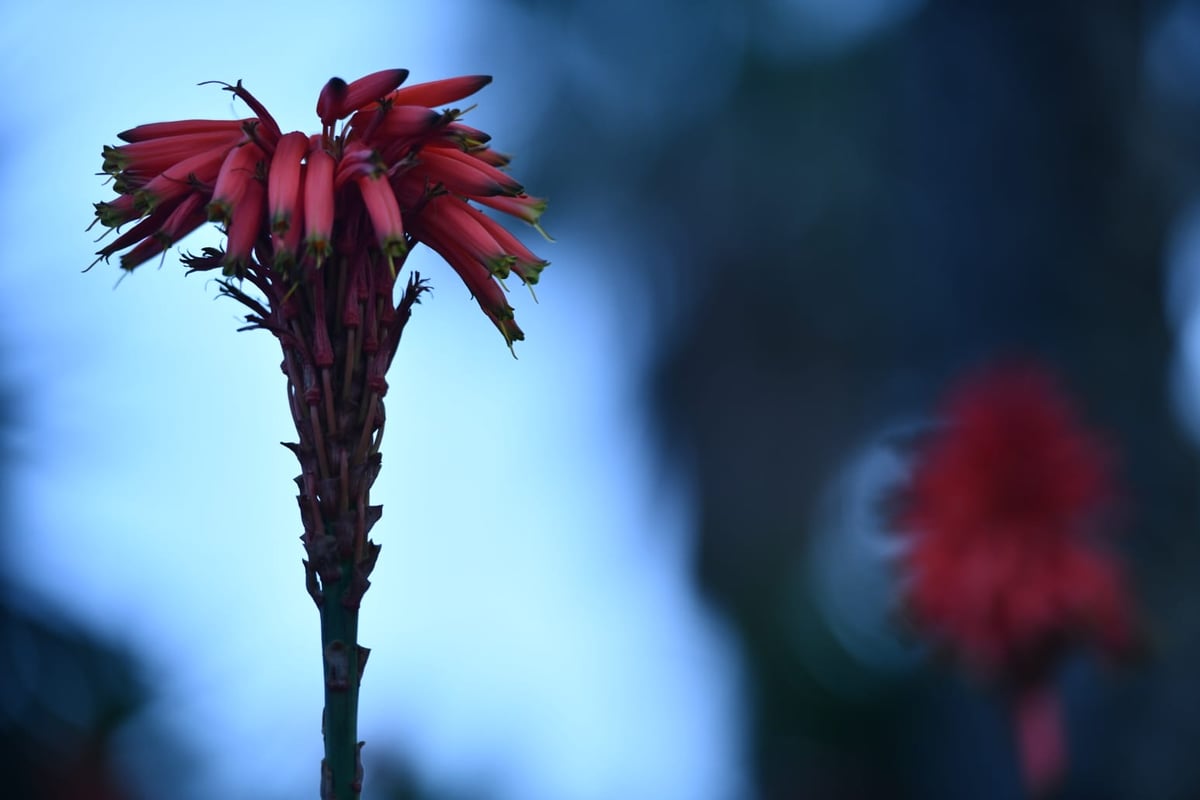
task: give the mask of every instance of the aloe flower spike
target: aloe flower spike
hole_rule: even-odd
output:
[[[380,469],[387,373],[414,306],[429,286],[414,272],[401,292],[395,285],[410,248],[424,243],[447,261],[510,348],[524,338],[501,280],[512,273],[533,285],[545,263],[475,206],[484,205],[537,226],[546,202],[531,196],[502,168],[510,159],[487,148],[488,133],[458,121],[463,111],[437,108],[471,95],[491,81],[487,76],[464,76],[399,88],[408,71],[390,68],[351,81],[329,80],[316,98],[318,131],[283,133],[267,108],[240,83],[220,85],[246,103],[253,115],[239,120],[185,120],[139,125],[120,134],[125,144],[102,150],[103,169],[116,196],[95,205],[95,220],[108,229],[131,227],[97,252],[100,260],[119,255],[123,275],[154,258],[209,219],[220,224],[225,242],[182,257],[188,272],[221,270],[220,295],[236,299],[248,311],[243,328],[270,330],[281,346],[288,403],[299,441],[288,445],[299,461],[298,496],[303,532],[305,586],[319,612],[324,704],[319,788],[322,800],[359,800],[362,786],[361,744],[356,736],[360,686],[368,651],[358,643],[358,613],[380,550],[369,537],[382,509],[370,502],[370,490]]]

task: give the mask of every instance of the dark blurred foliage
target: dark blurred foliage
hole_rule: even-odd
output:
[[[148,788],[155,783],[181,787],[171,796],[190,797],[184,787],[191,771],[179,742],[141,717],[151,700],[144,667],[134,654],[91,631],[12,578],[21,565],[0,562],[0,797],[34,800],[126,800],[160,796],[160,789]],[[13,445],[23,417],[18,397],[6,392],[0,396],[0,519],[11,519],[12,499],[7,478],[21,451]],[[20,533],[3,524],[0,528],[7,539],[19,539]],[[18,550],[6,541],[0,551],[10,555]]]
[[[115,760],[113,742],[122,727],[146,701],[146,691],[135,676],[133,659],[83,630],[60,619],[45,620],[15,609],[11,604],[0,604],[0,674],[6,676],[0,691],[0,782],[7,796],[51,800],[122,800],[139,796],[130,789]]]
[[[21,592],[11,584],[6,569],[0,572],[0,786],[5,797],[65,800],[120,800],[134,796],[126,791],[111,762],[110,741],[114,731],[143,701],[144,691],[134,678],[128,658],[64,621],[29,612],[30,597],[18,602]],[[11,502],[6,476],[14,459],[13,436],[19,424],[19,404],[10,391],[0,395],[0,518],[7,517]]]
[[[748,762],[756,798],[1020,797],[1010,732],[999,700],[940,665],[897,670],[870,663],[844,649],[806,587],[813,525],[825,490],[863,444],[898,422],[928,417],[947,382],[985,362],[1013,355],[1038,358],[1057,370],[1093,426],[1108,433],[1129,487],[1124,542],[1141,603],[1147,653],[1141,662],[1110,671],[1083,657],[1063,670],[1072,763],[1064,798],[1200,797],[1199,594],[1188,591],[1200,573],[1196,453],[1173,414],[1168,388],[1176,345],[1165,312],[1164,253],[1176,218],[1198,191],[1200,103],[1175,103],[1147,77],[1151,46],[1171,18],[1200,20],[1195,4],[1041,2],[719,3],[529,2],[510,6],[527,16],[544,65],[537,91],[551,94],[532,174],[523,153],[527,182],[552,198],[554,217],[583,213],[605,241],[633,240],[644,260],[611,264],[609,276],[622,293],[643,294],[648,275],[655,287],[647,308],[659,323],[649,396],[668,462],[691,473],[698,493],[695,581],[717,615],[733,627],[748,676]],[[1164,62],[1176,84],[1192,81],[1197,27],[1183,32],[1182,63]],[[895,12],[872,28],[828,24],[869,8]]]

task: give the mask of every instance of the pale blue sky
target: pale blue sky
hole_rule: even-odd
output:
[[[471,123],[491,132],[499,149],[521,156],[543,135],[511,101],[535,69],[467,30],[474,4],[449,1],[425,17],[389,4],[214,3],[197,6],[45,2],[35,8],[3,3],[1,75],[6,89],[0,204],[9,227],[0,342],[28,414],[16,491],[20,518],[5,542],[19,576],[103,632],[150,655],[161,713],[202,757],[204,777],[190,797],[292,797],[314,795],[321,699],[317,615],[303,589],[293,458],[278,442],[292,439],[277,344],[264,333],[235,333],[240,310],[202,276],[185,277],[175,258],[143,267],[114,290],[116,265],[79,273],[94,251],[90,204],[109,195],[97,176],[100,149],[119,131],[145,121],[234,114],[227,94],[198,81],[242,79],[287,128],[315,129],[314,101],[323,81],[401,65],[418,81],[464,73],[490,72],[504,90],[482,92]],[[687,583],[687,485],[666,479],[643,440],[644,424],[634,400],[647,345],[615,334],[619,255],[639,246],[608,229],[601,237],[553,205],[544,221],[560,242],[537,247],[553,264],[539,289],[540,305],[514,297],[527,338],[514,361],[450,269],[422,255],[414,256],[437,287],[410,324],[391,374],[384,469],[374,495],[386,508],[374,535],[385,547],[364,606],[362,640],[374,649],[364,682],[361,732],[369,754],[402,747],[427,777],[450,786],[481,779],[509,800],[724,800],[738,785],[736,666],[718,628],[699,608]]]

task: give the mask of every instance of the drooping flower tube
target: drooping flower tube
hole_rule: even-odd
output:
[[[321,798],[352,800],[361,792],[362,772],[356,729],[359,684],[368,651],[357,642],[358,609],[380,550],[367,536],[383,511],[370,503],[369,491],[380,469],[387,372],[412,309],[429,287],[416,272],[399,291],[396,276],[411,249],[423,242],[448,261],[509,345],[524,338],[501,280],[512,276],[532,287],[547,264],[483,209],[508,214],[536,228],[545,205],[505,171],[510,158],[488,148],[489,135],[462,122],[463,111],[448,107],[486,86],[489,76],[457,77],[401,88],[408,71],[393,68],[349,82],[332,78],[317,97],[318,133],[284,132],[263,104],[239,83],[224,87],[248,105],[253,116],[235,120],[193,119],[142,125],[118,134],[125,144],[103,148],[103,171],[112,177],[117,198],[95,204],[96,221],[110,230],[130,226],[98,250],[97,262],[119,254],[121,267],[128,272],[157,257],[209,220],[226,232],[224,246],[183,257],[191,271],[221,270],[221,291],[248,307],[247,327],[270,330],[281,343],[290,409],[300,442],[287,445],[300,461],[299,491],[307,589],[320,611],[325,702]]]

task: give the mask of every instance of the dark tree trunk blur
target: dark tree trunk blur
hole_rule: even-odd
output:
[[[1200,570],[1196,453],[1174,416],[1168,389],[1176,344],[1165,313],[1164,258],[1171,226],[1197,186],[1196,118],[1168,119],[1147,83],[1146,60],[1151,29],[1171,3],[929,3],[867,42],[825,57],[781,58],[747,44],[725,104],[656,143],[653,119],[594,132],[583,122],[586,93],[567,84],[555,109],[562,150],[547,154],[550,194],[571,195],[582,140],[591,161],[622,166],[585,179],[619,211],[602,223],[657,231],[660,258],[622,267],[621,281],[654,274],[662,304],[680,296],[650,383],[665,452],[695,477],[699,501],[696,582],[711,605],[735,629],[749,677],[753,779],[758,797],[1018,797],[1014,758],[997,706],[936,668],[902,677],[866,697],[841,696],[813,675],[815,660],[845,658],[803,588],[811,528],[822,491],[853,450],[894,422],[928,416],[948,381],[997,357],[1032,356],[1056,368],[1090,424],[1110,436],[1129,487],[1126,545],[1147,621],[1148,659],[1121,679],[1071,667],[1068,706],[1099,721],[1088,729],[1074,724],[1068,797],[1181,796],[1200,789],[1200,771],[1168,729],[1200,744],[1199,725],[1170,707],[1197,694],[1174,663],[1197,664],[1195,644],[1157,653],[1160,639],[1195,641],[1200,609],[1186,590]]]

